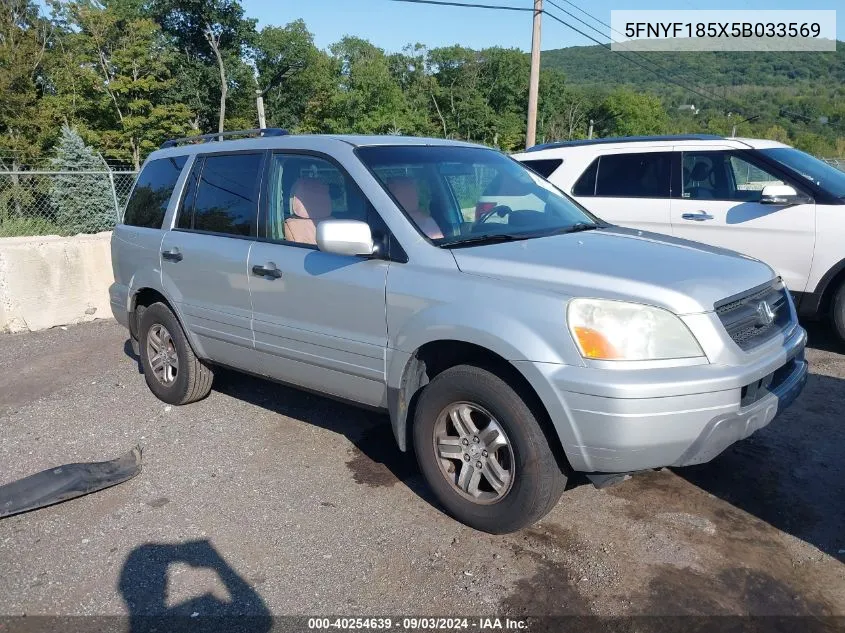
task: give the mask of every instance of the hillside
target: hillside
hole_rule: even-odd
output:
[[[736,124],[738,135],[759,136],[788,142],[818,155],[833,156],[845,155],[845,42],[839,42],[837,52],[792,52],[671,52],[623,53],[641,65],[659,67],[659,76],[601,46],[574,47],[543,51],[542,67],[562,72],[571,91],[594,101],[613,90],[624,88],[655,95],[660,99],[671,122],[668,130],[676,132],[710,132],[728,135]]]
[[[782,52],[771,53],[751,52],[675,52],[623,53],[644,63],[648,61],[665,69],[667,73],[681,83],[691,82],[703,86],[737,86],[794,87],[796,83],[816,85],[828,89],[841,88],[845,81],[845,42],[839,42],[837,52],[812,53]],[[585,85],[627,84],[638,87],[663,83],[655,75],[600,46],[585,46],[542,51],[542,66],[562,70],[571,83]]]

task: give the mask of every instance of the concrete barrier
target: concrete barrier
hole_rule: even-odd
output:
[[[44,236],[0,238],[0,332],[34,331],[56,326],[79,323],[101,318],[111,318],[108,289],[113,279],[110,252],[110,231],[91,235],[79,235],[72,237]]]

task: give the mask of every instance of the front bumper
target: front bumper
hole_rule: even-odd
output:
[[[708,462],[734,443],[768,424],[799,395],[806,382],[808,369],[804,356],[806,333],[797,326],[776,351],[745,366],[731,367],[704,365],[663,370],[606,370],[539,363],[525,363],[533,367],[523,367],[550,413],[572,467],[578,471],[615,473],[669,466],[682,466]]]

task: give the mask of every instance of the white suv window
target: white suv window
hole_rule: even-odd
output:
[[[572,188],[573,195],[583,196],[668,199],[670,194],[671,152],[646,152],[642,153],[609,154],[598,157],[585,171]]]
[[[682,197],[687,199],[755,202],[760,199],[761,192],[764,187],[771,184],[784,184],[782,180],[762,167],[749,161],[733,152],[725,151],[711,151],[709,152],[687,152],[683,153],[682,182]]]

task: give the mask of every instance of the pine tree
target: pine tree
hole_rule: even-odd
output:
[[[71,235],[79,233],[93,233],[110,229],[114,226],[116,217],[113,194],[108,176],[102,173],[84,173],[94,171],[104,172],[108,168],[103,160],[92,148],[87,145],[76,131],[65,124],[62,129],[61,136],[56,147],[56,155],[51,161],[52,169],[64,172],[82,172],[78,174],[62,174],[54,177],[50,193],[50,198],[56,213],[56,223],[64,233]]]

